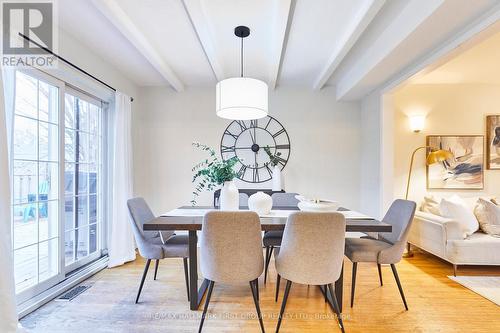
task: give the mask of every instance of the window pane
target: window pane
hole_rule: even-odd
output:
[[[72,231],[68,232],[65,232],[65,264],[68,265],[74,262],[74,256],[75,236],[76,231]]]
[[[76,234],[77,236],[77,260],[81,259],[87,256],[88,256],[89,244],[89,228],[90,227],[86,226],[78,229]]]
[[[98,226],[95,224],[94,224],[90,226],[89,237],[89,254],[96,252],[97,248],[97,230]]]
[[[41,81],[39,81],[39,96],[38,94],[39,102],[39,119],[45,121],[57,124],[58,122],[58,88]]]
[[[58,126],[49,123],[39,122],[39,159],[46,161],[58,161],[58,136],[59,138],[58,130]]]
[[[79,195],[88,193],[88,165],[84,164],[79,164],[78,167],[78,193]]]
[[[38,162],[13,161],[13,191],[12,195],[14,204],[25,203],[36,201],[37,190],[38,186],[37,168]]]
[[[22,159],[37,160],[37,141],[38,136],[37,121],[23,117],[15,116],[14,123],[14,138],[13,142],[14,146],[14,159]]]
[[[38,202],[39,212],[39,241],[43,241],[48,239],[53,238],[58,236],[58,211],[59,203],[58,199],[53,201],[43,202]]]
[[[65,190],[65,195],[73,195],[74,193],[74,184],[75,168],[75,164],[73,163],[65,163],[65,186],[64,184]]]
[[[98,128],[99,122],[99,107],[93,104],[90,104],[89,113],[89,132],[94,135],[99,135],[99,126]]]
[[[27,116],[33,118],[38,118],[37,104],[38,84],[38,80],[22,73],[18,71],[16,73],[16,84],[15,113],[21,115]]]
[[[77,122],[78,126],[77,129],[87,132],[89,131],[89,105],[90,104],[85,101],[78,99],[78,118]]]
[[[57,238],[39,244],[39,282],[46,280],[58,274],[59,269],[58,268],[59,255],[58,242]]]
[[[65,160],[68,161],[75,162],[76,141],[76,132],[73,130],[66,129],[65,132]]]
[[[75,100],[74,96],[66,94],[65,97],[65,127],[70,128],[76,128],[75,121],[76,123],[75,116]]]
[[[14,250],[28,245],[37,243],[38,239],[37,209],[37,203],[30,203],[32,204],[18,205],[13,206],[13,244]]]
[[[16,292],[19,292],[27,288],[36,284],[38,275],[38,244],[24,248],[18,250],[14,250],[14,271],[16,287]]]
[[[90,195],[89,198],[89,222],[90,224],[98,222],[97,221],[97,196],[95,195]]]
[[[64,218],[65,224],[65,231],[73,230],[75,228],[74,223],[74,202],[75,198],[73,197],[65,197],[65,209]]]
[[[44,162],[40,162],[39,165],[39,187],[38,185],[39,200],[51,200],[58,199],[58,163]]]
[[[78,224],[74,227],[78,227],[82,226],[87,225],[89,224],[88,217],[88,197],[84,195],[85,196],[80,196],[77,198],[78,206]]]
[[[93,163],[97,163],[99,160],[99,137],[94,135],[90,135],[89,138],[89,151],[88,149],[89,155],[89,162]]]
[[[98,178],[97,171],[97,165],[93,164],[92,164],[88,166],[89,168],[89,193],[92,194],[97,193],[97,176]]]
[[[88,133],[78,132],[79,137],[78,145],[79,143],[79,161],[82,162],[89,162],[89,137]]]

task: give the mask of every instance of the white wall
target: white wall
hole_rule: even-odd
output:
[[[411,154],[414,149],[426,143],[426,135],[486,135],[486,114],[500,114],[500,86],[496,85],[462,84],[434,85],[413,85],[406,86],[394,93],[394,154],[394,192],[396,197],[403,197],[406,186],[406,180]],[[483,191],[473,190],[426,190],[425,159],[425,152],[421,151],[416,157],[410,191],[410,199],[420,202],[425,193],[431,193],[439,197],[446,196],[452,193],[458,193],[462,196],[467,197],[489,194],[500,196],[500,171],[494,170],[485,170],[485,187]],[[417,134],[410,131],[407,113],[418,112],[427,112],[425,128],[422,132]]]
[[[150,202],[154,210],[158,213],[189,203],[192,197],[192,166],[206,156],[196,150],[190,145],[194,141],[205,143],[219,150],[221,136],[229,121],[218,118],[215,114],[215,89],[190,89],[179,94],[167,88],[142,88],[139,93],[138,103],[133,116],[134,136],[135,194],[143,196]],[[359,205],[360,146],[361,144],[360,107],[358,103],[340,103],[336,101],[334,89],[325,89],[319,92],[288,88],[280,88],[270,94],[270,115],[277,118],[285,127],[290,137],[291,151],[289,162],[284,170],[286,190],[300,192],[340,201],[342,205],[357,209]],[[206,204],[211,203],[212,195],[207,193],[197,203]],[[241,187],[257,187],[256,185],[240,184]],[[264,188],[271,188],[268,183]]]

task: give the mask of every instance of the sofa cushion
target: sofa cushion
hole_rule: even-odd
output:
[[[479,229],[479,224],[476,218],[465,202],[459,196],[455,195],[448,199],[442,199],[440,203],[440,209],[442,216],[452,219],[460,224],[462,228],[464,238],[471,235]]]
[[[446,248],[447,260],[456,264],[477,264],[496,265],[500,265],[500,238],[489,235],[482,232],[477,232],[462,240],[452,240],[447,242]]]
[[[474,213],[479,223],[480,227],[482,231],[495,237],[500,237],[500,206],[495,205],[493,202],[480,198],[478,200],[474,209]]]
[[[434,215],[441,216],[441,214],[439,206],[439,200],[437,199],[433,196],[425,196],[423,201],[420,207],[420,211],[427,213],[433,214]]]

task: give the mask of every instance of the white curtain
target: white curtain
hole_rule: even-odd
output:
[[[126,262],[135,260],[135,244],[127,204],[127,200],[131,198],[133,194],[132,151],[131,124],[131,104],[130,97],[120,92],[116,92],[114,107],[110,106],[109,132],[110,144],[107,146],[111,148],[108,176],[109,181],[108,185],[111,190],[109,198],[110,224],[108,244],[109,258],[109,262],[108,267],[113,267],[121,265]]]
[[[14,273],[12,256],[11,229],[11,203],[10,178],[9,157],[10,135],[12,128],[11,124],[13,104],[9,101],[13,100],[13,95],[6,95],[6,99],[9,103],[5,103],[2,76],[0,72],[0,332],[16,332],[17,328],[17,316],[15,296]],[[13,91],[9,82],[9,93]]]

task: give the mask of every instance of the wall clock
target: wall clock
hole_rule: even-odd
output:
[[[239,159],[236,167],[239,175],[238,178],[246,182],[253,183],[261,183],[272,179],[272,167],[268,164],[270,160],[263,147],[269,146],[272,154],[281,153],[279,157],[279,167],[282,171],[287,164],[290,154],[290,142],[288,134],[280,122],[272,117],[268,116],[257,120],[236,120],[230,123],[223,133],[220,147],[223,160],[227,160],[235,156]]]

